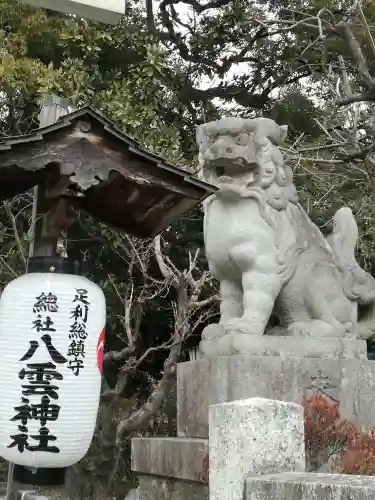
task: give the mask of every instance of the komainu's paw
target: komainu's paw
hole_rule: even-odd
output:
[[[211,324],[204,328],[204,329],[202,333],[202,339],[205,340],[209,340],[214,338],[221,337],[226,334],[225,333],[225,329],[223,325],[221,324]]]
[[[343,325],[339,324],[336,327],[330,324],[323,321],[317,320],[312,320],[305,322],[297,322],[293,323],[289,326],[288,331],[292,336],[303,337],[325,337],[340,338],[344,338],[348,337],[347,329],[347,325]]]
[[[289,326],[288,331],[289,335],[299,337],[306,337],[310,336],[311,327],[310,323],[306,322],[294,322]]]
[[[228,321],[225,327],[225,334],[234,333],[238,333],[250,335],[264,335],[264,330],[262,326],[258,327],[257,326],[254,321],[247,320],[244,318],[238,318]]]

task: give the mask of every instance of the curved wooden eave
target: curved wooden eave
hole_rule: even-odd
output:
[[[184,171],[166,163],[159,157],[141,149],[137,141],[118,130],[107,119],[90,108],[84,108],[65,116],[56,123],[27,136],[13,137],[0,141],[0,195],[3,199],[12,197],[42,183],[48,186],[46,196],[61,196],[68,197],[95,217],[113,226],[138,236],[144,237],[153,236],[169,225],[183,214],[193,208],[214,191],[213,187],[196,179]],[[56,191],[56,184],[60,190]]]

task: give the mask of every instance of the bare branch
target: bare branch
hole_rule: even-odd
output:
[[[361,94],[355,95],[352,96],[339,101],[337,105],[342,106],[349,105],[353,103],[366,102],[375,102],[375,86],[374,88]]]
[[[346,154],[344,158],[343,157],[343,161],[349,161],[359,159],[363,159],[368,155],[374,152],[375,152],[375,143],[373,143],[369,145],[358,150],[358,151],[351,154]]]
[[[0,254],[0,260],[1,262],[4,266],[10,273],[14,278],[20,277],[19,276],[13,268],[8,264],[6,259],[2,256]]]
[[[210,305],[214,304],[218,304],[220,301],[220,296],[218,295],[214,295],[204,300],[198,302],[190,303],[189,306],[192,309],[201,309]]]
[[[24,249],[20,239],[19,233],[17,227],[16,220],[11,210],[7,201],[3,201],[3,205],[9,218],[11,222],[14,235],[20,255],[26,270],[26,260],[24,252]]]
[[[365,15],[364,15],[360,1],[357,0],[356,5],[357,10],[359,14],[360,19],[365,30],[366,35],[368,39],[374,58],[375,56],[375,42],[370,30],[370,28],[367,22]]]
[[[169,350],[180,342],[175,342],[173,336],[169,341],[157,346],[148,348],[140,357],[135,359],[124,366],[121,371],[124,373],[128,372],[133,371],[141,365],[152,353],[163,350]]]
[[[132,251],[132,255],[136,260],[141,270],[144,275],[147,273],[144,262],[141,257],[134,244],[133,238],[132,238],[127,234],[125,232],[125,237]]]
[[[128,347],[129,346],[126,347],[120,351],[110,351],[104,354],[104,362],[119,361],[126,361],[129,357],[133,355],[135,351],[135,347]]]
[[[154,242],[155,256],[161,273],[166,280],[170,283],[175,283],[176,279],[176,278],[170,267],[168,266],[164,257],[161,250],[161,237],[159,234],[156,238],[155,236]]]
[[[139,258],[156,259],[160,271],[164,279],[162,282],[157,282],[146,273],[147,281],[144,282],[142,290],[138,294],[138,301],[135,297],[136,289],[129,283],[127,292],[129,305],[128,310],[135,307],[138,303],[147,301],[156,296],[157,292],[172,286],[176,293],[176,300],[171,303],[174,321],[169,339],[161,344],[147,348],[141,355],[135,356],[138,343],[137,339],[133,342],[128,338],[129,345],[119,352],[106,353],[105,361],[123,361],[120,374],[132,374],[151,354],[161,350],[168,350],[169,354],[164,366],[163,376],[145,403],[118,425],[117,434],[117,444],[120,445],[126,435],[146,425],[160,408],[169,392],[175,378],[175,366],[179,359],[183,343],[201,322],[207,320],[213,313],[213,308],[218,300],[217,294],[199,301],[199,297],[205,285],[212,279],[208,272],[203,272],[198,280],[194,279],[193,274],[198,265],[199,249],[193,255],[189,254],[189,268],[181,272],[168,257],[162,253],[162,246],[161,237],[157,236],[153,242],[153,254],[148,252],[144,255],[138,251]],[[128,315],[124,322],[131,324],[129,328],[134,339],[134,326]],[[117,394],[118,390],[109,391],[110,396]],[[143,269],[148,270],[148,264],[144,262]],[[152,284],[151,292],[148,288],[147,282]],[[130,293],[128,288],[132,287]]]
[[[212,0],[203,5],[197,0],[162,0],[161,7],[165,8],[168,5],[183,3],[190,6],[199,14],[207,10],[212,9],[216,9],[225,6],[229,4],[231,0]]]
[[[344,92],[344,93],[346,97],[350,97],[352,94],[351,86],[345,64],[344,59],[340,54],[338,58],[341,75],[341,79]]]
[[[176,365],[180,356],[181,348],[180,343],[171,348],[170,353],[164,365],[164,373],[156,388],[149,397],[142,407],[135,412],[128,418],[120,423],[117,430],[116,442],[119,447],[124,440],[124,436],[148,424],[151,419],[164,403],[166,395],[170,392],[174,382]]]
[[[134,343],[134,335],[132,330],[131,317],[131,313],[133,300],[133,296],[134,288],[131,282],[126,288],[125,295],[123,300],[124,306],[124,316],[123,320],[124,326],[128,341],[130,347],[133,347]],[[108,278],[114,289],[118,298],[122,301],[121,295],[116,285],[113,280],[113,279],[109,274]]]
[[[373,89],[375,84],[375,80],[371,77],[366,60],[363,54],[362,50],[349,25],[347,22],[341,21],[335,27],[337,32],[341,34],[346,41],[349,47],[358,70],[362,78],[361,79],[363,83],[369,90]]]
[[[319,146],[302,148],[298,150],[299,153],[312,152],[336,148],[340,148],[344,146],[350,145],[351,143],[350,141],[346,141],[344,142],[329,144],[324,144]]]
[[[108,388],[102,393],[102,399],[104,400],[108,400],[112,403],[113,403],[113,399],[118,399],[127,386],[129,379],[128,375],[124,373],[120,373],[118,376],[115,388],[112,390]]]

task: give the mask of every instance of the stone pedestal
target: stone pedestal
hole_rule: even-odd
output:
[[[208,500],[209,495],[207,481],[207,451],[209,432],[209,408],[214,405],[253,398],[261,398],[301,404],[305,395],[324,395],[332,401],[339,402],[341,415],[364,429],[374,428],[375,422],[375,362],[367,360],[365,342],[352,340],[318,339],[307,338],[303,339],[270,337],[255,340],[253,345],[247,344],[249,354],[203,358],[196,361],[180,364],[177,369],[178,377],[177,387],[178,403],[178,438],[134,439],[132,445],[132,468],[139,474],[140,500]],[[296,488],[289,482],[284,486],[276,486],[286,490]],[[248,493],[248,500],[268,497],[253,497]],[[214,461],[210,466],[210,472],[215,465]]]
[[[367,476],[356,476],[336,474],[324,474],[282,473],[256,477],[250,477],[246,482],[246,487],[245,500],[328,500],[373,500],[375,497],[375,478]]]
[[[305,462],[303,408],[299,405],[283,402],[259,398],[250,399],[215,405],[210,408],[210,435],[209,439],[210,467],[209,481],[210,489],[210,500],[243,500],[245,481],[249,474],[265,474],[278,471],[305,471]]]
[[[178,368],[178,435],[186,437],[207,438],[209,434],[208,425],[208,414],[210,405],[255,397],[280,400],[301,404],[304,395],[320,394],[336,402],[340,402],[340,409],[343,417],[351,420],[362,428],[373,428],[375,423],[375,362],[361,358],[323,358],[309,357],[307,348],[305,357],[301,351],[301,356],[226,356],[215,358],[204,358],[197,361],[180,364]]]

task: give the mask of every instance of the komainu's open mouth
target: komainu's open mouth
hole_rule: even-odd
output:
[[[223,166],[219,166],[215,168],[215,172],[217,176],[217,177],[221,178],[221,177],[225,176],[226,172],[225,167]]]
[[[255,163],[251,163],[242,158],[236,158],[235,162],[232,159],[224,158],[218,158],[209,162],[210,169],[214,172],[220,183],[227,184],[234,182],[234,179],[242,179],[247,184],[251,184],[256,181],[258,174],[258,165]]]
[[[256,168],[256,163],[249,163],[245,158],[239,157],[232,157],[234,158],[226,157],[217,157],[219,158],[209,159],[206,162],[207,166],[213,169],[224,169],[229,172],[238,171],[250,170]]]

